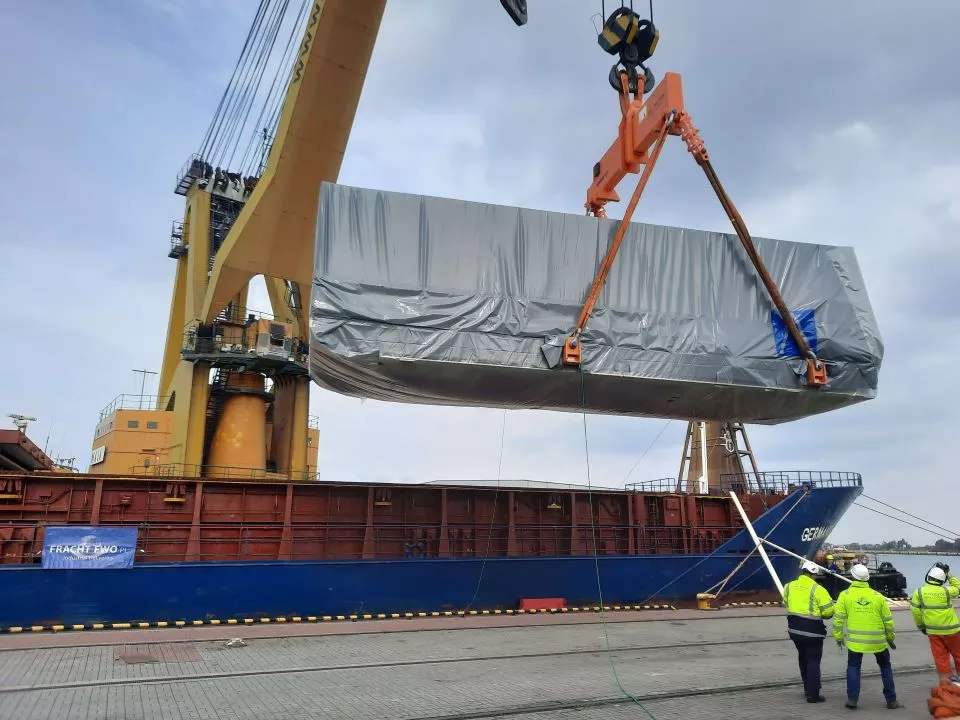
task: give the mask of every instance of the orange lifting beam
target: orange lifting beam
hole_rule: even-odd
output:
[[[816,356],[788,309],[776,284],[766,268],[737,209],[723,188],[713,168],[703,142],[684,107],[680,75],[668,72],[645,102],[641,91],[630,97],[627,72],[620,71],[620,101],[622,117],[617,138],[593,169],[593,181],[587,192],[586,211],[598,217],[606,217],[604,205],[621,200],[615,188],[628,173],[642,173],[622,219],[592,285],[573,331],[564,344],[562,360],[565,365],[580,366],[582,359],[581,336],[593,311],[638,203],[668,135],[680,136],[706,176],[731,222],[738,237],[801,354],[805,358],[807,384],[811,387],[823,387],[827,381],[826,367]]]

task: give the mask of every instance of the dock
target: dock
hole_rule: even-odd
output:
[[[832,718],[843,713],[845,654],[828,638],[823,650],[824,704],[805,703],[792,644],[786,636],[784,612],[778,607],[736,607],[714,611],[670,610],[581,615],[531,615],[396,619],[350,622],[28,633],[0,636],[0,720],[95,719],[291,720],[324,719],[480,720],[614,720],[648,717],[664,720],[672,718]],[[915,629],[908,610],[893,611],[898,632],[893,661],[902,716],[927,717],[925,701],[936,678],[926,638]],[[865,657],[859,718],[897,717],[885,708],[875,662]],[[616,679],[642,706],[623,693]]]

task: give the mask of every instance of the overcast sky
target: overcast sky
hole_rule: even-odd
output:
[[[956,359],[960,353],[960,246],[960,85],[955,81],[960,3],[944,0],[912,4],[882,1],[778,3],[660,0],[654,10],[662,35],[652,69],[682,72],[687,103],[721,177],[755,235],[855,246],[886,347],[878,399],[832,414],[749,433],[762,468],[861,471],[867,493],[960,532],[955,446],[960,417]],[[182,215],[182,199],[171,192],[176,173],[201,139],[232,70],[257,4],[254,0],[0,0],[0,319],[5,330],[0,361],[0,415],[15,412],[38,416],[29,434],[86,468],[98,411],[120,392],[139,392],[138,367],[159,371],[175,263],[166,257],[170,222]],[[619,107],[606,78],[612,59],[598,48],[590,16],[601,9],[597,0],[530,0],[530,24],[517,29],[495,0],[389,0],[340,179],[348,184],[581,213],[592,165],[615,136]],[[450,480],[497,477],[503,411],[364,403],[313,388],[311,407],[321,419],[320,473],[329,480]],[[592,483],[606,485],[674,475],[679,462],[684,424],[651,420],[590,417]],[[501,477],[586,482],[581,417],[568,413],[507,412]],[[640,221],[727,231],[727,220],[681,143],[667,148],[636,215]],[[934,541],[935,537],[853,507],[831,539]]]

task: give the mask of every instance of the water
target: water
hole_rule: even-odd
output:
[[[951,566],[951,573],[960,576],[960,557],[952,556],[882,554],[876,554],[878,562],[889,561],[900,572],[904,574],[907,580],[908,594],[924,583],[926,574],[937,561],[944,562]]]

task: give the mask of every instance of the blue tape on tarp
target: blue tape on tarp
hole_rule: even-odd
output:
[[[121,569],[130,568],[134,563],[138,533],[136,527],[64,526],[49,526],[45,528],[42,555],[42,569]]]
[[[783,317],[774,309],[771,313],[771,321],[774,339],[778,356],[796,357],[802,354],[791,336]],[[817,336],[815,311],[810,309],[792,311],[792,315],[796,324],[813,352],[817,353]]]

